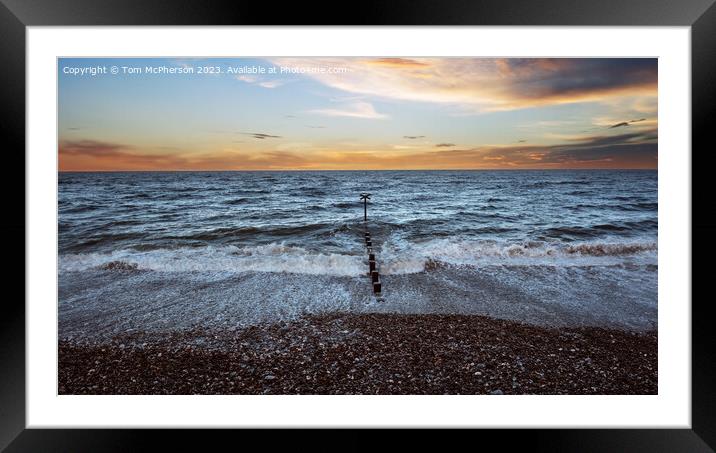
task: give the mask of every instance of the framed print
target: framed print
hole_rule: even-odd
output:
[[[8,3],[3,7],[6,119],[9,164],[26,168],[24,216],[14,196],[7,236],[25,235],[25,298],[8,299],[3,331],[2,444],[10,451],[141,447],[138,442],[163,441],[173,433],[145,429],[133,438],[114,428],[483,428],[474,435],[501,439],[500,428],[524,428],[510,442],[546,451],[555,448],[711,451],[715,443],[708,299],[694,293],[692,255],[710,251],[711,216],[694,209],[708,191],[696,177],[708,164],[693,165],[693,148],[703,141],[715,98],[712,85],[715,8],[709,1],[683,5],[619,4],[619,13],[587,2],[566,5],[554,0],[555,16],[522,1],[513,6],[412,3],[366,7],[352,17],[312,16],[291,6],[274,15],[250,2],[212,11],[193,3],[152,2],[137,10],[107,1],[107,9],[41,2]],[[352,433],[344,433],[351,449],[366,445]],[[9,194],[20,182],[5,181]]]

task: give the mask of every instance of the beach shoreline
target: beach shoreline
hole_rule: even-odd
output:
[[[267,323],[231,331],[222,330],[188,329],[169,332],[135,332],[97,341],[60,339],[58,346],[58,394],[658,394],[657,332],[624,330],[599,327],[546,327],[476,315],[410,314],[335,314],[306,316],[290,322]]]

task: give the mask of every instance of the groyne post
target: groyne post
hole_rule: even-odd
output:
[[[368,256],[369,275],[371,279],[371,283],[373,292],[378,299],[378,301],[384,301],[381,297],[382,290],[382,286],[378,269],[378,265],[376,260],[376,256],[373,249],[373,244],[370,231],[368,230],[367,217],[367,203],[371,195],[370,193],[360,193],[360,199],[364,205],[364,217],[365,227],[364,238]]]

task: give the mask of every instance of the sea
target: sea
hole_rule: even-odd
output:
[[[599,326],[636,330],[657,328],[658,273],[658,196],[656,171],[605,170],[495,171],[317,171],[215,172],[62,172],[58,174],[58,307],[60,336],[67,339],[102,338],[134,331],[166,332],[194,328],[233,330],[260,323],[292,321],[302,316],[335,313],[423,313],[476,314],[548,326]],[[370,281],[364,235],[366,228],[371,233],[383,289],[380,299],[375,297]],[[365,222],[361,192],[371,193]]]

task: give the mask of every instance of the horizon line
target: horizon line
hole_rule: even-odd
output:
[[[644,167],[607,168],[601,167],[599,168],[482,168],[476,169],[468,168],[446,169],[336,169],[233,169],[229,170],[207,169],[195,169],[179,170],[175,169],[165,170],[57,170],[57,173],[184,173],[195,172],[214,173],[237,172],[347,172],[363,172],[367,171],[372,172],[399,171],[509,171],[658,171],[658,168]]]

